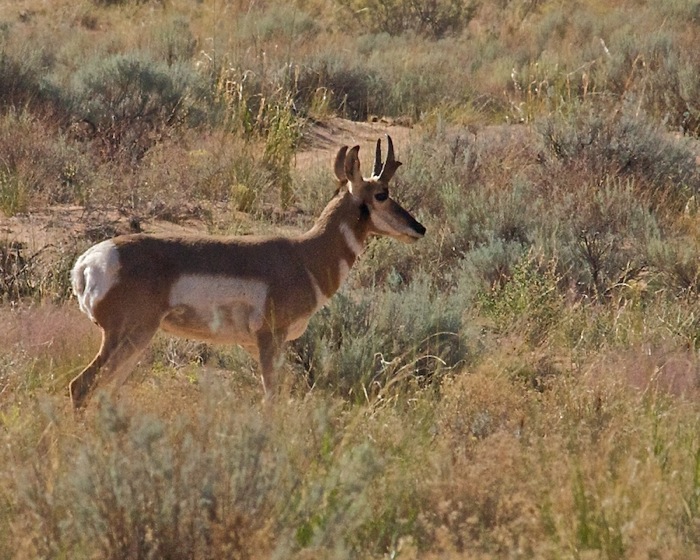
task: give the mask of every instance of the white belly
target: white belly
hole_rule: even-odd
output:
[[[164,319],[162,325],[163,329],[172,333],[217,342],[247,344],[254,343],[256,335],[263,325],[268,286],[265,282],[254,279],[243,279],[206,275],[186,275],[177,280],[172,286],[169,298],[169,303],[172,310]]]

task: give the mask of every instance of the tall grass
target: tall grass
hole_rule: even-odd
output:
[[[695,548],[697,442],[695,406],[652,392],[643,395],[594,369],[575,377],[571,371],[550,381],[545,390],[525,387],[517,377],[510,379],[493,363],[484,363],[467,375],[449,376],[438,392],[418,392],[409,401],[392,401],[370,408],[344,404],[316,393],[302,400],[282,402],[273,409],[261,409],[212,377],[212,388],[190,389],[189,397],[199,405],[188,414],[154,398],[155,387],[142,396],[150,402],[149,413],[104,399],[90,416],[80,421],[65,416],[60,398],[42,397],[23,410],[5,408],[3,458],[16,468],[3,471],[0,486],[12,499],[3,511],[5,548],[13,557],[64,556],[142,557],[154,554],[176,558],[204,558],[224,554],[246,557],[380,557],[390,554],[412,557],[459,557],[466,553],[570,556],[577,550],[615,558],[664,552],[693,556]]]

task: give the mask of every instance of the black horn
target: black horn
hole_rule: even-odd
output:
[[[379,177],[383,169],[382,155],[381,152],[381,139],[377,140],[376,148],[375,159],[373,171],[373,177]]]
[[[387,141],[388,145],[387,154],[387,159],[378,175],[375,173],[382,182],[389,182],[402,162],[396,160],[395,157],[393,143],[391,137],[387,134]],[[379,153],[379,140],[378,142],[378,155]],[[380,155],[377,159],[381,159]]]
[[[393,142],[390,136],[387,134],[388,149],[387,154],[387,163],[391,162],[395,162],[395,159]]]

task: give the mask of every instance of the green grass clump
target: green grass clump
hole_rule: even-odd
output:
[[[337,295],[314,319],[308,330],[294,345],[295,359],[304,369],[310,384],[361,401],[373,400],[377,395],[385,398],[411,387],[417,380],[419,384],[435,379],[464,361],[471,358],[467,342],[462,337],[462,308],[449,306],[425,274],[420,274],[407,286],[402,286],[398,275],[388,281],[396,283],[383,288],[376,286],[370,290],[355,290],[352,300],[344,291]]]
[[[167,130],[182,122],[185,118],[197,120],[197,104],[204,88],[197,86],[197,78],[189,65],[173,61],[169,65],[134,52],[128,55],[118,54],[89,61],[74,75],[73,111],[78,119],[85,121],[93,128],[93,133],[102,139],[105,158],[125,157],[130,161],[139,160],[154,144],[160,135],[167,134]]]
[[[0,175],[0,210],[7,216],[13,216],[19,213],[23,213],[27,211],[29,207],[29,197],[28,188],[25,183],[10,170],[6,168]]]

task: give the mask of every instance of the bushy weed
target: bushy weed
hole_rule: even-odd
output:
[[[497,330],[502,333],[517,333],[527,339],[531,344],[536,345],[544,340],[552,329],[556,327],[563,314],[564,306],[559,289],[560,278],[556,274],[556,262],[547,262],[535,255],[528,255],[515,265],[507,280],[501,284],[495,283],[490,290],[482,292],[478,298],[480,311],[484,316],[492,319]]]
[[[274,9],[250,9],[241,20],[238,27],[237,35],[240,39],[265,42],[270,41],[282,41],[289,44],[290,48],[294,44],[310,41],[320,30],[319,22],[297,5],[293,3],[279,5]]]
[[[18,303],[23,301],[46,302],[59,302],[68,299],[71,293],[69,272],[79,254],[76,246],[59,244],[35,250],[18,241],[0,241],[0,303]]]
[[[694,156],[688,145],[681,140],[674,138],[645,116],[633,113],[628,104],[618,112],[610,113],[588,106],[583,106],[569,117],[553,116],[541,120],[538,127],[548,153],[557,160],[570,167],[584,165],[589,174],[601,181],[608,176],[636,177],[644,190],[666,192],[670,195],[676,194],[682,198],[693,194],[700,183]]]
[[[458,32],[466,26],[477,11],[477,2],[458,2],[451,0],[442,0],[422,5],[416,3],[399,0],[336,0],[336,4],[344,8],[342,16],[353,15],[361,28],[396,35],[412,31],[436,38],[451,32]]]
[[[43,124],[28,112],[10,111],[0,116],[0,145],[3,155],[0,159],[0,208],[6,216],[24,213],[42,206],[60,203],[75,203],[86,204],[90,197],[89,183],[92,177],[91,158],[85,154],[64,135],[59,135],[47,137]]]
[[[48,472],[36,466],[2,479],[2,487],[14,486],[19,500],[14,508],[18,517],[17,536],[27,529],[27,523],[39,523],[41,529],[22,541],[21,555],[98,554],[107,558],[139,557],[153,555],[175,558],[208,558],[214,555],[294,557],[302,552],[349,557],[354,549],[367,546],[354,537],[369,517],[368,492],[381,467],[373,445],[365,443],[346,444],[339,431],[346,422],[336,420],[334,409],[300,404],[301,410],[287,409],[266,418],[247,404],[234,413],[220,391],[210,412],[191,419],[182,416],[171,425],[152,415],[133,415],[105,398],[88,424],[91,436],[78,443],[70,441],[71,423],[61,421],[51,400],[42,403],[37,423],[46,427],[46,447],[53,458]],[[292,440],[284,435],[285,428],[294,426]],[[29,462],[37,459],[30,452],[24,456]]]
[[[468,342],[462,339],[461,326],[462,309],[450,307],[447,301],[439,299],[436,289],[424,273],[420,273],[406,287],[397,276],[384,287],[376,286],[370,291],[358,291],[353,299],[341,292],[314,318],[306,333],[294,345],[296,360],[302,365],[311,384],[330,389],[335,393],[361,401],[391,394],[398,389],[408,389],[417,382],[421,384],[471,358],[468,348]]]
[[[197,104],[203,94],[198,83],[198,78],[190,67],[180,62],[169,64],[154,60],[141,53],[119,54],[88,61],[74,77],[72,105],[74,113],[93,128],[93,133],[100,138],[105,157],[125,157],[129,161],[139,160],[169,128],[178,125],[185,119],[196,119]]]
[[[43,74],[44,59],[45,53],[40,49],[33,50],[25,45],[22,49],[15,50],[6,44],[6,38],[10,33],[10,27],[2,27],[0,34],[0,109],[4,110],[30,107],[40,112],[55,109],[58,95],[58,91]]]

